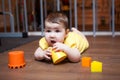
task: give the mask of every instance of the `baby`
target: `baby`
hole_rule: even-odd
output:
[[[43,59],[47,60],[51,60],[51,51],[50,47],[56,51],[61,51],[65,52],[69,61],[74,62],[78,62],[80,61],[81,53],[86,50],[89,46],[89,44],[86,38],[81,32],[74,28],[70,29],[73,31],[69,31],[68,26],[68,19],[66,15],[62,13],[58,12],[54,12],[52,13],[51,13],[46,17],[45,22],[45,29],[44,34],[45,32],[45,37],[41,38],[39,42],[39,46],[36,50],[34,54],[36,60],[43,60]]]

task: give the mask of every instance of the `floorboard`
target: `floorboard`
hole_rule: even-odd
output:
[[[95,37],[89,36],[86,38],[88,38],[90,45],[89,49],[84,52],[85,53],[81,55],[83,56],[81,57],[86,56],[92,57],[92,60],[101,61],[103,64],[103,72],[99,73],[94,73],[90,72],[90,68],[85,68],[81,66],[81,61],[77,63],[71,63],[67,61],[64,61],[63,63],[56,65],[55,65],[51,63],[42,62],[34,60],[33,54],[35,50],[38,46],[38,40],[34,41],[30,43],[25,44],[13,49],[6,51],[1,54],[0,55],[0,80],[120,80],[120,45],[119,40],[120,42],[120,37],[118,36],[114,37],[114,38],[110,36],[103,36]],[[25,57],[26,65],[24,68],[16,69],[12,69],[8,68],[8,52],[14,50],[23,50],[25,53]]]

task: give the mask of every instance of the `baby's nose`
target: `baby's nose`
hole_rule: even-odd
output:
[[[55,37],[55,33],[51,33],[50,37]]]

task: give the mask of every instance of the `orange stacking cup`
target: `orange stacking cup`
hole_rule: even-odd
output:
[[[9,68],[14,69],[21,68],[25,66],[24,53],[24,51],[12,51],[8,53],[8,66]]]

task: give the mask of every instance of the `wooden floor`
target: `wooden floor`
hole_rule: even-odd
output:
[[[87,37],[90,43],[90,47],[87,51],[86,50],[82,56],[88,56],[92,57],[92,60],[101,61],[103,64],[103,72],[99,73],[94,73],[90,72],[90,68],[84,68],[81,66],[81,62],[77,63],[73,63],[67,62],[67,61],[58,65],[53,65],[52,63],[48,63],[36,61],[34,59],[33,54],[35,50],[38,46],[38,40],[21,46],[9,51],[18,50],[23,50],[25,53],[25,57],[26,65],[24,68],[16,69],[12,69],[8,68],[8,52],[10,51],[3,52],[5,53],[0,54],[0,80],[120,80],[120,41],[120,37],[118,37],[112,38],[111,36],[105,37],[98,37],[98,36],[94,38],[89,36],[90,37]]]

